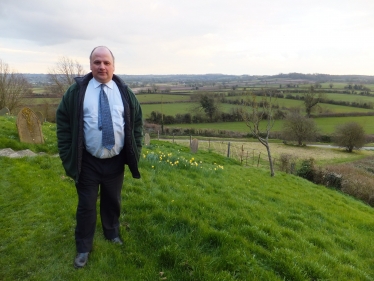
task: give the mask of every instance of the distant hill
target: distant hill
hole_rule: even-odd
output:
[[[286,74],[281,73],[277,75],[238,75],[216,74],[186,74],[164,75],[136,75],[118,74],[123,80],[129,83],[139,82],[142,83],[146,82],[149,83],[164,83],[169,82],[182,83],[221,82],[248,82],[258,80],[263,81],[267,81],[283,79],[290,80],[301,80],[311,82],[332,82],[355,83],[374,83],[374,76],[360,75],[339,75],[317,74],[290,73]],[[23,75],[27,78],[30,83],[35,84],[48,84],[48,74],[34,74],[24,73]]]

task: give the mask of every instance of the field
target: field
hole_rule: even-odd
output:
[[[196,83],[189,85],[185,83],[175,83],[161,82],[151,86],[133,87],[134,92],[138,92],[146,90],[151,92],[137,94],[137,97],[142,105],[143,115],[145,119],[150,117],[151,112],[157,112],[172,116],[189,113],[192,115],[196,114],[196,110],[199,106],[199,102],[191,102],[191,95],[208,92],[219,93],[229,100],[246,100],[248,96],[227,96],[230,92],[239,94],[244,91],[249,92],[254,89],[258,90],[265,86],[280,90],[286,95],[291,90],[297,92],[290,92],[293,96],[298,95],[297,89],[304,90],[314,84],[303,81],[275,79],[264,80],[260,79],[249,82],[236,85],[236,90],[231,89],[235,82],[222,83],[222,84],[215,82],[211,84]],[[334,132],[336,126],[340,124],[353,121],[357,122],[363,126],[367,134],[374,134],[373,117],[370,116],[362,117],[331,117],[315,118],[315,121],[322,134],[330,134]],[[248,129],[243,122],[219,122],[215,123],[173,124],[167,126],[171,128],[191,128],[233,131],[243,133],[247,132]],[[28,98],[23,101],[23,105],[31,107],[36,111],[40,111],[46,116],[47,120],[54,121],[54,112],[56,105],[60,102],[60,98],[38,97],[40,98]],[[356,114],[374,113],[374,109],[335,105],[321,103],[312,114],[316,115],[323,114]],[[325,97],[331,100],[361,103],[374,104],[374,97],[355,94],[326,93]],[[282,111],[286,111],[291,108],[301,108],[303,111],[303,101],[283,98],[279,98],[274,102]],[[320,86],[327,91],[340,91],[346,87],[348,83],[336,82],[324,82]],[[222,112],[230,114],[233,109],[244,107],[242,106],[225,103],[221,103],[217,105]],[[277,120],[272,130],[278,132],[282,130],[282,120]],[[41,87],[32,89],[36,95],[42,94],[46,91]],[[297,84],[299,88],[286,88],[287,83]],[[364,86],[374,91],[374,84],[365,84]],[[152,92],[154,87],[158,88],[157,92]],[[162,92],[168,87],[168,92]],[[201,109],[200,114],[205,114]],[[334,86],[330,89],[330,83]]]
[[[339,163],[350,162],[374,155],[374,150],[365,150],[355,151],[355,153],[348,153],[343,149],[327,147],[318,147],[312,146],[302,147],[286,145],[282,143],[269,143],[274,163],[275,162],[280,159],[281,155],[284,154],[290,155],[295,161],[299,162],[308,159],[313,158],[318,165],[334,164]],[[212,151],[226,157],[228,149],[228,144],[230,141],[230,157],[235,159],[249,166],[257,166],[259,157],[261,161],[260,164],[264,167],[268,167],[268,158],[266,149],[260,142],[253,140],[242,141],[212,140],[210,141],[205,138],[200,138],[199,145],[199,149],[208,150]],[[190,145],[189,139],[179,139],[174,139],[174,142],[187,147]],[[169,142],[173,142],[170,138]]]
[[[333,133],[337,125],[346,123],[351,122],[356,122],[362,125],[365,130],[366,134],[374,134],[374,116],[363,116],[359,117],[337,117],[315,118],[315,121],[318,127],[321,131],[321,133],[329,134]],[[249,132],[248,128],[244,122],[220,122],[218,123],[210,123],[188,124],[181,124],[167,125],[167,127],[174,128],[195,128],[200,129],[223,130],[234,131],[244,133]],[[272,129],[272,131],[278,132],[282,130],[282,120],[276,120]],[[261,123],[265,126],[265,120]]]
[[[241,280],[275,281],[286,280],[354,280],[371,281],[374,277],[374,254],[370,246],[374,229],[374,212],[372,207],[339,191],[314,184],[296,176],[277,171],[275,177],[270,177],[267,168],[248,167],[230,158],[224,157],[210,151],[201,150],[192,155],[187,147],[163,141],[152,140],[151,145],[143,148],[140,164],[141,179],[133,179],[127,169],[122,193],[121,234],[125,244],[118,247],[105,240],[98,220],[94,242],[94,249],[90,255],[88,265],[83,270],[74,270],[73,261],[75,254],[74,233],[77,198],[73,181],[65,176],[60,159],[54,156],[57,150],[54,124],[43,123],[43,132],[46,137],[46,143],[38,146],[18,143],[14,117],[0,117],[0,148],[30,149],[36,152],[46,152],[43,156],[15,158],[0,157],[0,209],[4,212],[0,219],[0,254],[0,280],[130,280],[228,281]],[[271,144],[273,150],[287,149],[287,153],[314,155],[321,162],[337,163],[361,159],[366,156],[365,152],[345,153],[341,151]],[[247,149],[257,149],[256,143],[250,143]]]

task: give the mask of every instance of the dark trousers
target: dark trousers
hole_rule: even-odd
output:
[[[100,213],[103,231],[106,239],[112,239],[119,236],[119,220],[120,214],[121,192],[124,176],[124,163],[121,154],[112,158],[106,159],[100,159],[95,157],[84,151],[83,155],[81,172],[76,187],[78,195],[78,205],[76,215],[76,221],[77,223],[75,231],[76,248],[78,253],[90,252],[92,249],[94,233],[95,233],[97,213],[96,212],[96,203],[98,199],[99,186],[100,188]]]

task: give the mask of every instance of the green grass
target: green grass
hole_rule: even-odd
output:
[[[340,113],[361,112],[372,112],[374,109],[369,109],[354,107],[345,106],[322,103],[318,105],[320,106],[322,112]],[[374,102],[374,98],[370,97],[354,96],[338,94],[329,94],[327,99],[339,100],[344,101],[355,102],[359,101],[366,102]],[[281,109],[284,108],[299,108],[303,109],[304,105],[302,100],[287,99],[283,98],[279,98],[274,101],[274,105],[278,105]],[[239,100],[243,99],[245,102],[249,97],[233,96],[235,97],[229,97],[226,99],[233,100]],[[234,105],[227,104],[231,107]]]
[[[59,104],[59,103],[61,100],[61,98],[53,98],[43,97],[41,98],[30,98],[24,99],[22,100],[22,104],[25,106],[30,106],[43,105],[47,103],[52,104]]]
[[[366,134],[374,134],[374,116],[362,116],[358,117],[336,117],[316,118],[314,119],[317,125],[321,132],[326,134],[330,134],[334,132],[337,125],[346,123],[351,122],[356,122],[362,125],[364,129]],[[220,122],[218,123],[210,123],[188,124],[179,124],[167,125],[167,127],[174,128],[191,128],[204,129],[221,130],[225,130],[245,133],[250,131],[244,122]],[[283,122],[282,120],[276,120],[272,129],[272,131],[282,131]],[[262,124],[266,124],[263,121]]]
[[[189,102],[190,100],[190,96],[188,95],[183,95],[161,94],[137,94],[136,96],[140,103],[147,102],[157,102],[161,104],[162,103],[167,103],[174,102],[172,103],[179,102],[185,102],[185,101]]]
[[[166,115],[170,115],[174,116],[178,114],[192,113],[192,109],[198,107],[198,103],[177,103],[160,104],[142,104],[143,113],[146,118],[149,117],[152,111],[162,112]],[[335,105],[327,104],[321,104],[322,112],[335,113],[348,113],[357,112],[361,113],[366,112],[371,112],[374,110],[370,109],[356,108],[352,107]],[[302,101],[286,99],[278,99],[276,103],[278,105],[282,108],[283,107],[290,108],[303,107]],[[229,113],[234,108],[241,107],[237,105],[227,104],[220,104],[220,109],[224,112]]]
[[[341,101],[356,102],[365,103],[363,102],[370,103],[374,103],[374,97],[369,96],[365,96],[348,94],[333,94],[329,93],[327,94],[326,95],[326,99],[333,100]]]
[[[7,116],[9,117],[0,116],[0,149],[5,148],[11,148],[15,150],[31,149],[32,151],[39,152],[44,152],[49,154],[53,154],[57,153],[56,138],[56,125],[48,122],[44,122],[42,126],[42,131],[44,138],[45,144],[28,144],[20,142],[18,133],[16,125],[16,116]]]
[[[188,148],[165,142],[151,140],[151,146],[144,147],[140,164],[141,180],[132,179],[127,169],[122,195],[121,232],[125,243],[122,247],[105,242],[98,219],[93,251],[86,268],[79,270],[72,268],[75,254],[74,232],[77,197],[73,182],[66,178],[59,159],[51,156],[28,157],[20,159],[0,158],[1,173],[0,178],[0,233],[2,238],[0,244],[0,280],[207,280],[374,280],[372,241],[374,226],[374,210],[361,202],[333,190],[318,186],[297,177],[278,172],[271,178],[268,170],[243,167],[233,160],[208,152],[200,151],[192,156]]]
[[[45,89],[42,87],[33,87],[32,90],[33,93],[36,94],[40,94],[45,92]]]
[[[151,112],[154,111],[159,112],[163,112],[164,115],[170,115],[175,116],[176,114],[180,114],[191,113],[191,109],[198,106],[198,104],[196,103],[174,103],[164,104],[158,103],[160,104],[144,104],[140,105],[142,106],[143,115],[145,118],[149,117]]]

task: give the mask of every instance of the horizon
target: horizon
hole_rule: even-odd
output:
[[[280,73],[272,75],[264,74],[255,75],[247,74],[236,74],[214,73],[187,73],[165,74],[136,74],[116,73],[113,74],[119,75],[132,76],[185,76],[192,75],[190,76],[205,75],[210,75],[237,76],[242,76],[261,77],[268,76],[289,75],[294,74],[310,76],[316,75],[337,76],[361,76],[374,77],[374,73],[373,75],[357,74],[339,74],[317,73],[308,73],[294,72],[290,72],[288,73]],[[16,72],[17,74],[28,75],[48,75],[48,73],[26,73]],[[91,71],[87,72],[85,73],[91,73],[89,72]]]

